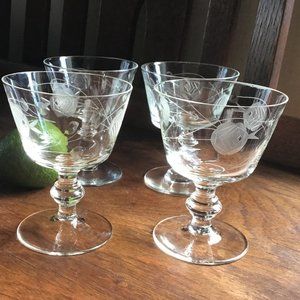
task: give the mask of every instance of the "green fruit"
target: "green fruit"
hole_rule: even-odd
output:
[[[0,140],[0,181],[11,184],[15,186],[30,188],[41,188],[50,185],[57,179],[57,174],[54,170],[43,167],[35,163],[28,157],[23,149],[18,131],[16,129]],[[60,130],[56,126],[49,122],[45,122],[42,126],[38,125],[36,127],[46,126],[45,130],[49,136],[51,145],[50,148],[52,151],[67,152],[67,139]]]
[[[67,138],[61,131],[61,130],[52,123],[48,121],[43,121],[45,122],[39,123],[35,126],[37,129],[42,131],[47,134],[47,135],[49,139],[49,149],[47,150],[51,151],[65,153],[68,151],[67,147],[68,143],[68,139]]]

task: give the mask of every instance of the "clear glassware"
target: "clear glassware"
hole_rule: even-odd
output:
[[[138,64],[132,61],[118,58],[97,56],[59,56],[53,57],[46,58],[43,62],[46,70],[50,72],[53,71],[57,71],[68,70],[74,72],[82,72],[86,71],[90,73],[105,75],[122,79],[131,83],[133,82],[138,66]],[[84,169],[79,173],[78,178],[82,185],[87,186],[103,186],[101,185],[112,183],[118,180],[122,177],[122,170],[113,163],[107,161],[102,164],[87,168]]]
[[[50,255],[72,255],[81,254],[98,248],[105,244],[112,235],[112,227],[107,219],[95,212],[77,210],[77,205],[84,195],[84,189],[77,179],[78,172],[82,169],[105,161],[112,151],[126,110],[132,89],[132,85],[126,81],[108,76],[65,71],[63,72],[23,72],[6,75],[2,79],[11,110],[25,151],[32,160],[42,166],[54,169],[58,172],[58,179],[50,190],[50,195],[58,205],[58,210],[53,209],[40,211],[29,216],[20,223],[17,230],[17,238],[25,246],[35,251]]]
[[[167,61],[165,62],[153,62],[147,63],[141,66],[145,86],[152,124],[156,127],[160,129],[160,120],[156,100],[158,98],[154,90],[154,85],[163,81],[181,78],[206,78],[211,79],[216,78],[236,81],[240,74],[237,70],[223,66],[192,62]],[[192,181],[179,174],[168,166],[162,166],[151,169],[144,175],[144,183],[150,188],[161,193],[177,195],[189,195],[194,191],[195,187]]]
[[[197,79],[179,79],[164,82],[156,85],[155,89],[160,97],[159,106],[162,136],[168,162],[175,171],[193,181],[195,185],[195,191],[186,199],[186,207],[191,215],[185,215],[170,217],[158,223],[153,231],[153,235],[156,245],[167,254],[181,260],[195,264],[208,265],[216,265],[228,263],[238,260],[246,254],[248,246],[245,236],[239,231],[227,223],[214,220],[215,216],[220,213],[222,206],[216,192],[216,188],[226,183],[236,182],[248,177],[255,169],[269,141],[288,100],[287,95],[271,88],[239,82],[230,81]]]

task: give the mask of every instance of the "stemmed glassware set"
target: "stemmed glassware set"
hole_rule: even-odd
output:
[[[153,236],[156,245],[166,254],[187,262],[204,265],[217,265],[236,261],[246,254],[248,246],[245,236],[233,226],[213,219],[223,208],[215,192],[218,186],[246,178],[254,171],[289,98],[285,94],[270,88],[236,81],[240,73],[236,70],[221,66],[184,62],[155,62],[142,65],[143,75],[152,123],[161,130],[167,160],[171,167],[156,168],[147,172],[144,179],[146,185],[159,192],[178,195],[188,195],[186,206],[190,215],[174,216],[161,221],[154,227]],[[138,66],[133,61],[104,57],[65,56],[44,59],[45,71],[22,72],[6,75],[2,79],[12,113],[25,151],[32,160],[41,165],[58,171],[58,179],[49,192],[58,206],[58,210],[45,210],[30,215],[21,222],[17,230],[17,238],[25,246],[38,252],[51,255],[72,255],[81,254],[99,248],[108,241],[112,233],[112,227],[108,220],[96,213],[77,209],[77,205],[84,194],[83,185],[102,185],[119,179],[122,174],[118,167],[110,164],[103,164],[110,156],[123,120],[132,89],[132,83]]]

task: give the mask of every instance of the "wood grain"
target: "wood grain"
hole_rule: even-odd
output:
[[[124,170],[124,176],[119,182],[102,187],[86,188],[86,196],[79,206],[102,214],[110,220],[113,226],[113,237],[105,246],[91,253],[75,257],[52,257],[35,253],[25,248],[16,241],[15,232],[18,223],[25,217],[33,212],[55,206],[49,195],[49,188],[35,191],[20,191],[1,188],[0,197],[1,224],[0,231],[0,299],[183,299],[300,299],[300,274],[299,211],[300,177],[290,173],[261,164],[253,175],[239,183],[227,185],[219,189],[218,194],[225,208],[219,218],[239,228],[248,238],[250,245],[249,253],[241,260],[229,265],[214,267],[205,267],[188,264],[174,259],[161,252],[154,244],[151,233],[154,225],[163,218],[186,213],[184,205],[184,198],[160,194],[146,188],[143,182],[143,175],[146,169],[165,163],[160,138],[131,138],[123,134],[116,146],[111,160],[119,165]]]
[[[223,65],[226,64],[226,59],[228,52],[232,32],[237,16],[239,4],[239,0],[210,0],[209,3],[208,14],[206,20],[206,25],[203,46],[202,53],[201,62],[217,64]]]
[[[277,46],[273,65],[272,76],[270,80],[270,84],[269,86],[273,88],[276,88],[278,84],[280,73],[281,68],[284,57],[286,44],[287,44],[287,40],[290,26],[291,22],[292,16],[295,0],[287,0],[286,3],[283,14],[280,30],[278,38]]]
[[[295,118],[288,116],[282,116],[279,121],[275,131],[273,135],[263,156],[263,159],[282,166],[288,167],[300,173],[300,162],[299,158],[300,152],[300,118]]]
[[[251,45],[249,50],[245,73],[244,81],[264,85],[269,86],[272,81],[272,87],[276,87],[281,65],[283,58],[286,41],[293,8],[293,0],[260,0],[257,11],[255,26],[252,37]]]

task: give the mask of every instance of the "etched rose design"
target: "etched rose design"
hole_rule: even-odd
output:
[[[249,139],[259,139],[255,135],[256,132],[249,134],[244,124],[240,122],[238,123],[234,123],[231,121],[222,124],[218,126],[216,130],[215,129],[211,136],[211,141],[212,145],[217,152],[223,155],[231,155],[236,153],[240,151],[245,145]]]
[[[257,103],[253,103],[250,107],[245,110],[244,115],[244,123],[247,129],[254,131],[258,129],[265,120],[267,116],[267,111],[265,106],[264,105],[264,104],[256,102]]]
[[[77,87],[81,87],[81,89],[88,89],[91,84],[90,79],[90,77],[86,75],[78,76],[75,72],[75,74],[70,73],[69,76],[69,80],[72,84],[73,85]],[[76,72],[80,72],[80,68],[77,68],[72,71]],[[81,70],[84,71],[84,69]]]
[[[53,93],[57,95],[53,96],[53,101],[51,101],[51,106],[57,116],[65,116],[69,117],[74,116],[78,105],[78,100],[71,88],[67,86],[66,85],[65,83],[61,83],[53,80],[52,85]]]

